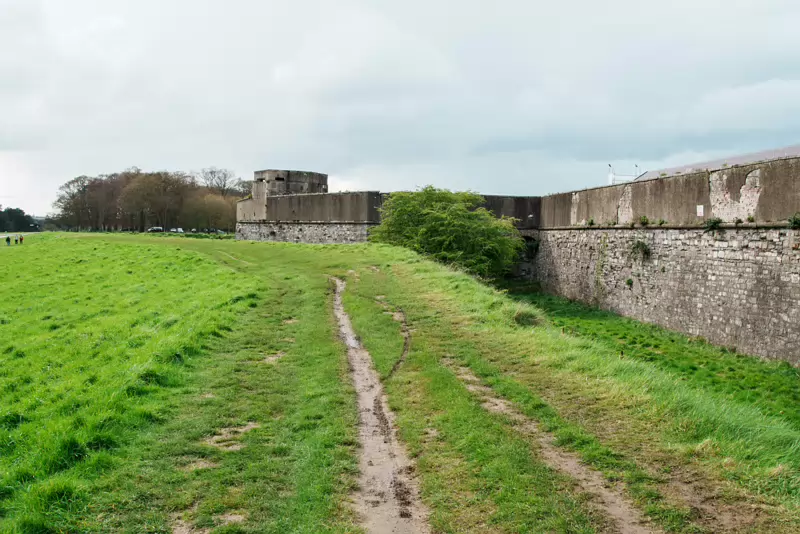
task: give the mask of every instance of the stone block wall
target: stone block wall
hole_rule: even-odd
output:
[[[741,352],[800,364],[800,231],[786,228],[760,228],[752,226],[708,233],[696,228],[594,229],[589,228],[544,230],[538,231],[539,247],[534,261],[532,277],[540,282],[545,291],[596,305],[633,318],[705,338],[715,344],[734,347]]]
[[[342,244],[359,243],[367,241],[368,231],[374,224],[370,223],[297,222],[275,222],[264,221],[260,222],[237,222],[236,233],[237,240],[305,243],[324,244]]]

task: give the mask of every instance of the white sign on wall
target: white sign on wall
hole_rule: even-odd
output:
[[[698,217],[703,217],[704,215],[704,205],[697,205],[696,208],[696,212]]]

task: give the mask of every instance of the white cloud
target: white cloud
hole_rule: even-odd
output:
[[[331,187],[399,190],[429,183],[452,188],[471,188],[488,193],[539,194],[603,184],[607,166],[652,168],[743,151],[795,143],[800,126],[800,63],[794,51],[800,48],[800,4],[786,0],[747,1],[685,0],[654,4],[627,0],[538,3],[515,0],[446,2],[442,0],[368,1],[144,0],[0,0],[0,195],[37,214],[48,211],[58,185],[76,175],[110,172],[134,165],[157,169],[197,169],[210,165],[232,167],[245,178],[258,168],[298,168],[331,173]]]

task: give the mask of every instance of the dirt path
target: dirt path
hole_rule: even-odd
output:
[[[393,309],[385,300],[385,298],[377,298],[377,302],[387,311],[383,312],[391,315],[394,321],[400,323],[401,331],[404,342],[401,356],[393,366],[388,375],[387,379],[392,376],[405,361],[407,358],[410,350],[411,338],[411,333],[406,316],[403,310],[400,308]]]
[[[359,489],[355,496],[356,510],[361,517],[364,529],[371,534],[429,533],[430,529],[427,523],[428,512],[419,499],[417,486],[413,476],[414,466],[397,438],[393,422],[393,415],[388,407],[379,378],[372,365],[371,357],[358,340],[342,302],[345,282],[339,279],[334,279],[336,286],[334,309],[339,325],[341,336],[347,347],[349,362],[356,391],[359,411],[359,438],[361,443]]]
[[[481,384],[479,380],[468,367],[458,366],[453,360],[445,360],[445,364],[453,370],[469,390],[480,397],[484,408],[488,411],[505,415],[513,421],[517,430],[538,443],[541,456],[548,465],[566,474],[576,481],[581,490],[593,496],[601,511],[614,522],[614,532],[625,534],[646,534],[659,532],[630,501],[619,487],[613,486],[598,472],[583,464],[577,456],[557,447],[553,436],[541,430],[537,423],[518,411],[512,404],[496,395],[492,389]]]

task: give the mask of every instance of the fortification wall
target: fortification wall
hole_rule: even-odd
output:
[[[366,242],[368,237],[368,231],[375,223],[354,222],[350,223],[311,222],[283,222],[263,221],[261,222],[238,222],[236,229],[236,238],[242,240],[322,244],[348,244]]]
[[[534,229],[539,227],[541,214],[541,197],[495,196],[497,195],[483,195],[486,201],[484,207],[491,211],[498,217],[502,216],[515,218],[519,221],[517,225],[520,229]]]
[[[318,194],[310,194],[267,197],[266,202],[267,220],[271,221],[292,222],[329,222],[333,223],[350,222],[379,223],[380,217],[379,210],[382,203],[382,195],[378,192],[364,191],[366,192],[353,192]]]
[[[747,222],[749,216],[756,222],[773,222],[786,220],[800,209],[800,159],[793,158],[697,172],[690,174],[590,189],[541,197],[540,228],[552,228],[587,225],[591,221],[598,225],[627,225],[646,217],[655,225],[660,219],[671,225],[699,226],[708,218],[718,217],[727,222],[734,222],[737,218]]]
[[[800,231],[783,228],[761,228],[749,226],[708,233],[696,228],[598,229],[576,229],[542,230],[538,231],[539,247],[534,262],[532,275],[547,292],[593,304],[637,319],[705,338],[716,344],[734,347],[741,352],[800,363]],[[635,242],[645,243],[650,252],[645,254],[633,252]]]

